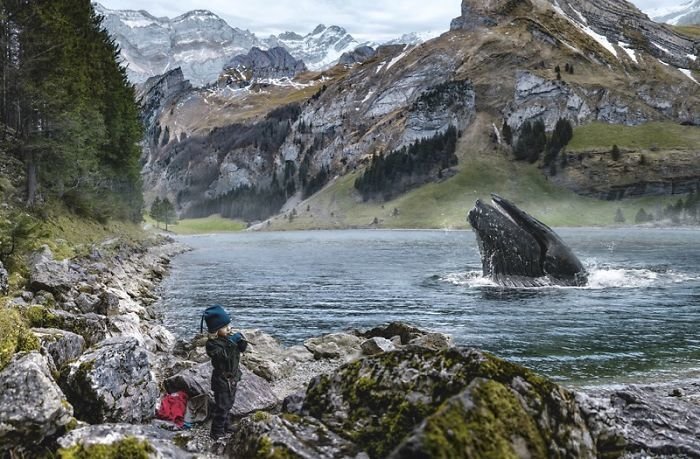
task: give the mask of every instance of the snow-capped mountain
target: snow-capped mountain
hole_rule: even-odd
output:
[[[446,31],[444,30],[442,31],[438,31],[416,32],[408,33],[394,39],[388,41],[383,44],[390,45],[400,44],[411,45],[417,45],[423,43],[439,36]]]
[[[344,53],[349,52],[362,45],[373,45],[369,43],[360,43],[351,36],[344,28],[337,26],[327,26],[320,24],[313,31],[304,37],[294,32],[286,32],[276,36],[271,36],[264,41],[269,47],[280,46],[288,50],[295,58],[303,60],[309,69],[319,70],[335,64]]]
[[[256,36],[249,31],[230,27],[223,19],[206,10],[194,10],[172,19],[155,17],[145,11],[121,10],[109,10],[96,2],[95,7],[97,12],[105,17],[103,24],[121,48],[121,56],[128,65],[128,74],[131,81],[137,83],[145,81],[149,77],[162,74],[175,67],[181,67],[186,78],[196,85],[206,84],[216,79],[222,68],[234,55],[248,52],[252,47],[261,45]]]
[[[673,7],[660,8],[652,9],[645,11],[651,19],[657,22],[666,23],[674,25],[685,25],[700,24],[700,0],[690,0]]]

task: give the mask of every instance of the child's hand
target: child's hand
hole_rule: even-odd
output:
[[[243,335],[239,332],[236,333],[228,336],[228,340],[233,343],[236,344],[244,340]]]

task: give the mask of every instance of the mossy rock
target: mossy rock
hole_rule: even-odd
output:
[[[26,322],[16,309],[8,307],[0,307],[0,370],[4,368],[9,362],[14,354],[18,352],[25,351],[38,350],[40,346],[39,339],[30,331]]]
[[[522,449],[524,444],[532,457],[562,457],[568,455],[585,457],[596,448],[573,394],[527,369],[476,350],[452,348],[436,352],[413,345],[401,350],[373,356],[345,365],[331,375],[323,375],[313,380],[307,392],[303,412],[320,420],[334,432],[365,449],[371,457],[386,457],[414,433],[427,417],[436,416],[431,424],[433,444],[426,441],[426,448],[441,448],[448,444],[438,433],[445,419],[459,418],[473,436],[459,440],[457,445],[471,444],[477,452],[482,442],[489,442],[494,435],[504,438],[502,443],[489,450],[493,458],[506,451]],[[461,411],[455,403],[446,408],[446,401],[467,392],[477,406],[473,412]],[[515,437],[517,432],[524,442],[507,443],[505,439]],[[484,381],[476,388],[468,389],[473,381]]]
[[[125,458],[136,459],[148,459],[155,450],[146,440],[140,440],[134,437],[130,437],[110,444],[97,444],[86,446],[81,444],[66,448],[62,448],[57,451],[58,458],[63,459],[121,459]]]

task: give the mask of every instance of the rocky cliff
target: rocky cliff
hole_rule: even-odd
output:
[[[146,183],[153,189],[177,199],[178,209],[201,208],[241,217],[240,208],[256,194],[273,203],[297,202],[322,188],[333,177],[364,167],[374,155],[392,153],[423,139],[443,135],[450,126],[472,135],[472,122],[477,115],[487,120],[496,141],[501,138],[500,127],[506,122],[514,131],[527,121],[542,120],[549,131],[562,116],[578,126],[595,121],[637,126],[653,120],[700,125],[700,100],[698,96],[698,42],[652,22],[627,2],[587,1],[552,2],[541,0],[517,2],[504,1],[481,2],[464,0],[461,16],[453,21],[452,31],[419,46],[392,45],[379,47],[375,55],[359,65],[305,76],[281,88],[256,88],[218,93],[182,96],[160,120],[161,128],[180,132],[153,152],[159,166],[146,172]],[[176,115],[188,112],[193,100],[207,99],[206,113],[224,113],[224,107],[240,106],[236,119],[247,128],[231,128],[230,135],[244,135],[237,141],[220,142],[222,124],[196,122],[200,117]],[[279,100],[300,102],[280,124],[273,141],[263,144],[252,135],[266,120],[264,113],[273,109],[267,91],[283,91],[286,95]],[[198,149],[183,140],[196,133],[200,137]],[[201,189],[201,194],[183,191],[185,182],[188,190]],[[567,66],[571,72],[556,71]]]
[[[224,68],[224,72],[219,78],[220,84],[231,85],[238,87],[245,87],[257,81],[266,80],[292,79],[302,72],[307,70],[304,61],[296,59],[282,47],[275,47],[265,51],[255,47],[248,53],[235,56]]]

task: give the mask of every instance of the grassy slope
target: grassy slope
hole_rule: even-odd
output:
[[[638,210],[642,207],[649,211],[676,201],[679,197],[651,197],[613,202],[603,201],[580,196],[551,184],[537,166],[511,161],[507,153],[497,150],[487,151],[473,151],[471,145],[485,145],[473,134],[468,134],[460,141],[459,150],[461,157],[459,169],[455,176],[442,182],[425,185],[387,203],[363,203],[353,188],[357,172],[336,179],[322,191],[296,208],[297,215],[289,222],[287,215],[272,219],[269,225],[262,226],[268,229],[300,229],[315,228],[324,229],[356,227],[403,228],[467,228],[466,214],[477,198],[488,199],[492,191],[511,200],[548,224],[555,226],[593,226],[614,224],[615,211],[620,207],[628,222],[632,222]],[[613,138],[622,146],[649,147],[648,142],[664,148],[697,148],[700,129],[659,123],[634,128],[594,124],[576,129],[571,147],[579,149],[609,149]],[[395,208],[399,209],[398,216],[391,216]],[[372,224],[376,217],[378,225]]]
[[[218,215],[213,215],[206,218],[196,219],[187,219],[178,221],[176,225],[170,225],[167,231],[180,235],[186,235],[212,233],[232,232],[241,231],[247,227],[246,223],[241,221],[224,218]],[[157,226],[154,220],[147,216],[145,217],[146,223],[153,227]],[[163,229],[163,225],[160,223],[160,229]]]

